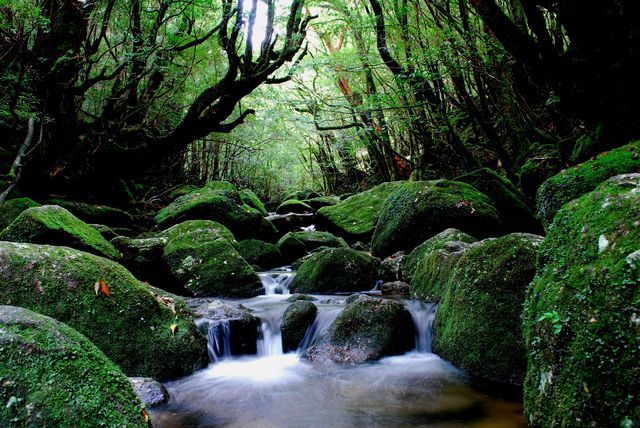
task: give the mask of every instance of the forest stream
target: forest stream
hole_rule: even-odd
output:
[[[295,352],[284,353],[280,325],[290,296],[288,285],[295,274],[284,269],[260,274],[266,294],[254,298],[233,301],[251,310],[261,321],[257,345],[258,355],[236,356],[229,354],[230,330],[225,321],[208,324],[206,319],[199,321],[208,331],[210,362],[208,367],[189,376],[166,384],[170,398],[167,404],[152,410],[154,426],[161,428],[225,426],[230,427],[365,427],[482,427],[509,428],[526,426],[520,402],[508,401],[480,391],[471,386],[465,373],[431,352],[431,330],[437,306],[413,300],[403,300],[416,326],[415,349],[403,355],[388,357],[376,362],[353,365],[318,364],[305,361],[301,356],[329,327],[345,306],[345,295],[315,295],[318,315]]]

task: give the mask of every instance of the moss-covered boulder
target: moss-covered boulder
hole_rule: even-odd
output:
[[[185,305],[179,300],[159,295],[146,285],[137,280],[122,266],[109,260],[69,248],[40,245],[0,242],[0,301],[7,304],[24,307],[64,322],[86,336],[129,375],[167,379],[187,374],[201,367],[206,362],[206,341],[198,331]]]
[[[548,153],[528,159],[522,166],[519,172],[519,187],[526,196],[532,200],[534,199],[539,188],[545,181],[559,172],[563,169],[562,163],[558,155],[553,153]]]
[[[414,271],[411,283],[411,293],[412,297],[425,301],[436,303],[441,302],[449,284],[450,278],[458,260],[467,249],[475,245],[482,245],[473,243],[471,244],[460,241],[448,241],[443,243],[437,248],[423,256],[418,262]]]
[[[281,327],[284,352],[296,350],[304,337],[307,330],[312,325],[316,318],[318,310],[316,306],[309,301],[299,300],[288,306],[283,315]]]
[[[347,248],[336,248],[323,250],[309,257],[299,268],[291,284],[291,289],[301,293],[318,293],[329,294],[339,292],[352,292],[370,290],[373,286],[377,276],[378,268],[380,264],[379,260],[364,253]]]
[[[236,248],[240,254],[250,265],[259,267],[266,270],[283,265],[282,264],[282,258],[279,250],[276,245],[255,239],[250,239],[241,241],[236,244]]]
[[[115,247],[103,238],[97,230],[82,221],[62,207],[54,205],[45,205],[43,206],[30,208],[24,211],[6,228],[0,234],[0,240],[26,243],[60,245],[67,246],[109,258],[118,260],[121,256]]]
[[[217,233],[207,229],[199,229],[178,236],[170,240],[164,250],[164,258],[167,263],[172,274],[181,285],[195,296],[250,297],[260,294],[262,290],[261,281],[253,269],[242,257],[228,240],[219,237]]]
[[[242,201],[247,205],[257,210],[261,215],[266,216],[268,213],[265,207],[261,201],[255,193],[249,189],[245,189],[238,191]]]
[[[640,225],[640,173],[613,177],[593,191],[567,204],[558,212],[539,251],[537,275],[531,286],[525,305],[524,326],[527,351],[529,356],[525,388],[525,413],[531,426],[537,427],[558,426],[568,427],[601,426],[631,427],[640,423],[640,407],[638,399],[638,380],[640,376]]]
[[[65,200],[57,198],[48,200],[47,204],[60,206],[66,209],[86,223],[103,224],[110,226],[130,228],[135,224],[132,215],[120,209],[104,205],[92,204],[82,202]]]
[[[410,295],[410,285],[404,282],[400,281],[393,281],[391,282],[387,282],[382,284],[380,288],[383,295]]]
[[[312,213],[315,211],[310,206],[303,202],[297,199],[288,199],[280,204],[276,209],[276,213],[279,214],[295,213],[299,214]]]
[[[292,231],[300,231],[304,227],[308,227],[316,222],[316,216],[313,214],[300,214],[291,213],[283,215],[276,215],[268,217],[269,220],[277,230],[277,236],[281,237],[285,234]]]
[[[286,234],[277,242],[277,246],[285,262],[289,263],[302,257],[314,250],[321,247],[348,247],[348,244],[342,239],[328,232],[316,231],[299,231],[297,232],[290,232]]]
[[[476,242],[475,238],[455,228],[448,228],[425,241],[417,247],[402,259],[400,269],[400,275],[402,279],[408,282],[412,281],[418,263],[430,253],[436,250],[442,249],[445,244],[450,241],[459,241],[469,243]]]
[[[210,233],[215,234],[219,237],[224,238],[231,242],[235,241],[233,233],[225,226],[217,222],[209,220],[187,220],[162,231],[152,234],[150,237],[166,238],[168,241],[191,232],[199,230],[205,230]]]
[[[387,182],[376,186],[364,192],[349,197],[337,204],[332,206],[324,207],[318,210],[319,221],[330,231],[353,241],[369,241],[373,233],[381,211],[384,202],[391,193],[403,185],[403,182]]]
[[[340,202],[340,198],[337,196],[323,196],[319,197],[308,199],[301,201],[308,205],[316,211],[323,207],[336,205]]]
[[[105,225],[97,224],[90,224],[90,226],[97,230],[100,234],[105,240],[110,241],[120,235],[110,227]]]
[[[393,300],[369,299],[358,299],[350,303],[334,322],[327,333],[321,337],[319,343],[311,347],[306,353],[306,358],[315,361],[331,361],[341,364],[353,364],[368,361],[377,360],[385,356],[402,354],[414,348],[415,342],[415,328],[410,312],[401,304]]]
[[[526,290],[535,273],[535,256],[542,238],[536,235],[515,233],[495,239],[488,239],[467,249],[462,255],[455,266],[435,319],[433,348],[436,353],[460,367],[479,381],[519,388],[523,383],[526,366],[526,358],[521,323],[522,311]]]
[[[510,181],[487,168],[483,168],[453,179],[456,181],[467,183],[487,196],[499,212],[502,223],[506,232],[520,232],[541,233],[542,227],[533,210],[526,202],[526,196],[517,189]]]
[[[315,191],[310,189],[305,189],[301,190],[292,190],[285,193],[282,197],[281,201],[284,201],[292,199],[302,200],[315,198],[317,197],[321,197],[321,195]]]
[[[120,251],[123,256],[121,262],[135,277],[162,289],[177,291],[171,282],[168,267],[163,257],[164,253],[164,249],[168,242],[168,238],[151,238],[137,239],[120,236],[113,239],[111,243]]]
[[[127,378],[113,362],[85,337],[65,324],[23,308],[8,306],[0,306],[0,395],[0,427],[31,427],[56,428],[65,426],[92,427],[102,426],[151,427],[142,404],[132,389]]]
[[[40,204],[29,198],[16,198],[7,200],[0,206],[0,232],[9,225],[24,211],[29,208],[41,206]]]
[[[615,175],[640,172],[640,139],[627,145],[601,154],[591,160],[567,169],[549,179],[542,184],[537,193],[536,199],[538,214],[544,226],[548,228],[559,209],[565,204],[596,188],[602,182]]]
[[[253,237],[261,226],[263,217],[256,209],[250,207],[243,203],[239,194],[230,183],[216,182],[189,194],[179,197],[169,205],[158,212],[155,219],[159,227],[166,227],[189,220],[212,220],[220,223],[230,229],[237,238],[241,239]]]
[[[423,242],[446,228],[453,227],[480,238],[493,236],[503,230],[499,213],[487,196],[466,183],[444,180],[423,182],[407,182],[391,194],[384,203],[372,240],[372,253],[377,256],[387,256],[401,250],[408,252]]]

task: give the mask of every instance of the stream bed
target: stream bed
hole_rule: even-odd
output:
[[[152,420],[157,428],[200,427],[384,427],[485,427],[506,428],[526,426],[522,412],[522,404],[490,396],[473,388],[464,373],[431,352],[431,327],[435,313],[435,306],[415,301],[404,301],[414,320],[417,332],[415,350],[403,355],[384,358],[380,361],[356,365],[345,365],[310,363],[300,356],[304,350],[313,345],[344,308],[346,296],[315,296],[318,315],[314,324],[309,329],[297,352],[283,353],[280,323],[289,298],[287,286],[292,275],[285,270],[261,275],[267,295],[233,302],[250,309],[261,321],[257,355],[247,356],[212,355],[212,362],[208,367],[189,376],[166,384],[170,397],[168,404],[152,409]]]

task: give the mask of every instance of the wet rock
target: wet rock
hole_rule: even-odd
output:
[[[466,183],[444,180],[422,182],[408,182],[393,192],[385,202],[380,215],[372,241],[372,254],[379,257],[387,256],[401,250],[409,251],[446,228],[454,227],[474,236],[481,237],[494,236],[502,230],[502,225],[498,211],[488,197]]]
[[[382,294],[389,295],[410,295],[410,288],[409,284],[401,281],[392,281],[394,282],[389,282],[382,284],[381,289]]]
[[[368,361],[377,360],[385,356],[402,354],[412,349],[414,345],[415,328],[411,315],[403,305],[395,301],[378,299],[359,299],[348,305],[338,317],[325,335],[321,338],[319,343],[311,347],[304,356],[311,361],[330,361],[341,364],[353,364]]]
[[[538,271],[526,298],[523,326],[528,360],[524,394],[525,413],[532,427],[560,426],[634,426],[640,419],[640,408],[637,395],[640,376],[638,336],[640,332],[640,301],[639,297],[640,265],[634,261],[640,245],[640,174],[627,174],[611,178],[592,191],[565,205],[559,210],[538,253]],[[593,168],[596,173],[602,168],[599,164]]]
[[[163,295],[138,281],[122,266],[104,258],[65,247],[0,242],[0,301],[11,305],[20,306],[53,317],[79,331],[97,346],[128,375],[153,377],[160,380],[182,376],[202,367],[206,360],[206,340],[197,330],[189,311],[179,298]]]
[[[307,227],[315,223],[317,217],[313,214],[302,214],[288,213],[290,214],[268,216],[268,218],[277,230],[280,236],[292,231],[300,231],[302,227]]]
[[[99,224],[90,224],[90,226],[97,230],[102,236],[105,240],[110,241],[120,235],[113,230],[113,229],[108,226]]]
[[[308,199],[303,200],[303,202],[310,206],[313,209],[317,211],[319,209],[326,206],[331,206],[335,205],[340,202],[340,198],[336,196],[324,196]]]
[[[294,213],[301,214],[312,213],[315,211],[310,206],[303,202],[299,200],[295,199],[284,200],[277,208],[276,211],[277,214],[283,214]]]
[[[304,294],[296,293],[284,300],[288,302],[305,301],[315,301],[318,299],[315,297],[310,295]]]
[[[284,352],[296,350],[304,337],[307,330],[313,323],[317,315],[318,309],[314,304],[308,301],[296,301],[287,307],[283,315],[281,328]]]
[[[169,399],[169,394],[166,388],[159,382],[151,378],[137,377],[130,377],[129,381],[136,394],[143,404],[149,407],[154,407],[166,403]]]
[[[0,426],[6,427],[21,426],[28,427],[97,426],[151,427],[141,412],[142,406],[125,376],[113,362],[84,336],[63,323],[23,308],[0,305],[0,396],[3,400],[0,409]]]
[[[137,278],[164,289],[171,288],[170,274],[169,269],[163,257],[165,247],[168,242],[167,238],[156,238],[136,239],[120,236],[113,239],[111,243],[119,250],[122,255],[122,264]]]
[[[11,224],[0,233],[0,240],[6,241],[67,246],[112,259],[118,259],[122,256],[115,247],[103,238],[98,231],[63,208],[55,205],[45,205],[27,209],[20,214]]]
[[[308,258],[299,268],[292,282],[291,289],[301,293],[320,293],[329,294],[337,292],[350,292],[370,290],[373,286],[376,279],[380,261],[364,253],[347,248],[336,248],[321,251]]]
[[[391,282],[400,279],[400,273],[402,262],[406,255],[404,251],[398,251],[390,256],[386,257],[381,263],[379,274],[380,278],[384,281]]]
[[[278,241],[277,246],[285,262],[291,262],[304,256],[316,249],[320,247],[348,247],[347,243],[341,238],[339,238],[328,232],[316,231],[300,231],[296,232],[290,232],[285,235]]]
[[[235,245],[240,254],[249,264],[259,266],[263,270],[267,270],[282,265],[282,258],[279,250],[276,245],[255,239],[241,241]]]
[[[364,300],[373,300],[374,298],[368,295],[361,293],[354,293],[346,298],[345,302],[346,304],[350,304],[357,301]]]

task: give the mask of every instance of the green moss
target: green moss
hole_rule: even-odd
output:
[[[312,213],[315,211],[310,206],[303,202],[297,199],[288,199],[280,204],[276,209],[276,213],[280,214],[295,213]]]
[[[284,351],[292,351],[297,349],[305,335],[308,329],[313,323],[316,318],[318,310],[316,306],[309,301],[299,300],[288,306],[283,315],[281,328]]]
[[[183,185],[179,186],[173,190],[168,194],[171,199],[175,199],[181,196],[191,193],[200,189],[199,187],[195,185],[187,184],[188,185]]]
[[[380,359],[385,356],[402,354],[414,348],[415,340],[415,328],[411,315],[403,305],[395,301],[389,300],[365,298],[356,300],[349,304],[337,318],[326,336],[322,338],[320,343],[310,349],[307,353],[307,358],[314,360],[330,360],[337,363],[358,363]]]
[[[638,380],[640,376],[640,343],[639,339],[640,287],[640,174],[628,174],[609,179],[593,191],[563,206],[555,217],[538,255],[539,271],[530,288],[525,306],[524,331],[529,358],[525,387],[525,413],[533,427],[557,426],[570,427],[597,426],[636,426],[640,421],[640,407],[638,403]]]
[[[354,240],[368,241],[372,235],[379,217],[384,202],[391,193],[403,185],[404,182],[390,182],[383,183],[364,192],[351,196],[335,205],[321,208],[318,211],[319,220],[331,231],[341,236]]]
[[[372,240],[372,253],[377,256],[387,256],[397,251],[411,251],[418,245],[446,228],[453,227],[480,238],[494,235],[501,230],[501,223],[498,212],[489,199],[483,194],[466,183],[444,180],[421,182],[407,182],[392,193],[384,203]]]
[[[29,208],[37,207],[41,205],[29,198],[16,198],[7,200],[0,206],[0,231],[7,227],[9,225],[24,211]]]
[[[242,257],[251,265],[256,265],[264,269],[268,269],[279,266],[281,263],[281,254],[277,247],[273,244],[255,239],[241,241],[236,244],[236,248]]]
[[[90,223],[105,224],[109,226],[125,227],[130,228],[134,222],[133,217],[128,213],[122,210],[112,207],[103,205],[99,205],[61,199],[52,199],[47,201],[47,204],[60,206],[66,209],[84,222]]]
[[[114,246],[104,239],[98,231],[76,217],[64,208],[53,205],[45,205],[43,206],[30,208],[22,212],[4,231],[0,232],[0,240],[40,244],[63,245],[118,260],[121,256]]]
[[[544,155],[539,157],[528,159],[522,166],[519,172],[519,187],[529,198],[534,199],[538,189],[545,181],[562,170],[562,164],[559,158],[555,155]]]
[[[340,198],[336,196],[321,196],[323,197],[318,197],[304,200],[302,201],[312,207],[314,210],[318,210],[323,207],[336,205],[340,202]]]
[[[467,183],[487,196],[499,212],[505,231],[510,232],[523,232],[540,233],[542,228],[539,222],[535,217],[533,210],[527,204],[525,195],[520,192],[509,180],[498,175],[493,171],[487,168],[483,168],[453,179],[456,181]]]
[[[411,284],[411,295],[416,298],[431,302],[441,302],[443,299],[450,281],[450,279],[457,262],[469,245],[463,242],[455,241],[451,241],[444,244],[439,248],[425,255],[417,264]]]
[[[227,239],[231,242],[235,241],[233,233],[225,226],[217,222],[209,220],[187,220],[155,234],[156,237],[165,238],[171,240],[193,231],[204,229],[216,234],[220,237]]]
[[[313,190],[309,189],[304,189],[302,190],[293,190],[285,193],[282,198],[282,201],[293,199],[302,200],[320,197],[321,195]]]
[[[226,239],[220,238],[218,234],[205,229],[200,229],[181,235],[169,241],[164,251],[164,258],[172,273],[181,285],[197,296],[251,297],[262,293],[262,285],[259,278],[252,268]]]
[[[179,310],[173,313],[168,302],[162,302],[159,296],[154,295],[149,287],[136,280],[126,269],[115,262],[70,248],[0,242],[0,301],[7,304],[24,307],[64,322],[87,337],[128,375],[165,379],[185,375],[201,367],[206,361],[206,341],[198,331],[190,315]],[[94,285],[99,280],[105,281],[109,288],[110,296],[95,292]],[[178,325],[174,335],[171,329],[172,324]]]
[[[166,238],[153,238],[135,239],[122,236],[118,236],[110,242],[120,251],[123,256],[121,262],[136,278],[154,285],[167,289],[173,288],[168,275],[169,271],[163,258],[164,249],[168,241]]]
[[[244,204],[241,199],[239,194],[231,184],[223,182],[214,182],[196,191],[180,197],[159,212],[154,219],[162,227],[167,227],[188,220],[211,220],[219,222],[229,228],[237,238],[249,238],[261,227],[263,216],[256,210]]]
[[[255,193],[249,189],[244,189],[239,192],[240,196],[243,202],[247,205],[257,210],[260,214],[264,216],[268,215],[267,211],[263,204]]]
[[[328,232],[316,231],[301,231],[297,232],[288,232],[277,242],[277,246],[285,262],[291,262],[304,256],[308,253],[320,247],[348,247],[347,243],[342,239]]]
[[[90,226],[97,230],[100,234],[105,240],[110,241],[120,235],[113,230],[113,229],[108,226],[99,224],[90,224]]]
[[[536,198],[538,214],[544,226],[548,228],[557,212],[563,205],[580,196],[595,189],[598,185],[610,177],[620,174],[640,172],[640,140],[621,147],[601,154],[591,160],[575,166],[560,173],[545,181],[538,191]]]
[[[292,282],[291,288],[301,293],[322,293],[329,294],[337,292],[351,292],[369,290],[373,287],[376,278],[379,265],[379,260],[371,257],[364,253],[347,248],[336,248],[323,250],[309,257],[299,268]]]
[[[439,233],[418,246],[409,254],[402,259],[400,268],[402,274],[402,278],[408,282],[411,282],[418,263],[428,254],[436,250],[442,249],[445,244],[450,241],[459,241],[467,243],[476,242],[476,239],[469,235],[459,230],[453,228],[449,228]]]
[[[522,386],[526,365],[526,361],[521,324],[522,309],[526,290],[535,273],[535,255],[542,238],[536,235],[515,233],[496,239],[489,239],[473,245],[464,252],[457,262],[450,277],[442,302],[438,309],[434,326],[434,351],[480,380],[515,386]]]
[[[143,406],[131,388],[127,378],[104,354],[83,336],[63,323],[25,309],[8,306],[0,306],[0,412],[0,427],[28,427],[57,428],[63,426],[96,427],[151,427],[150,423],[146,422],[142,412]]]

